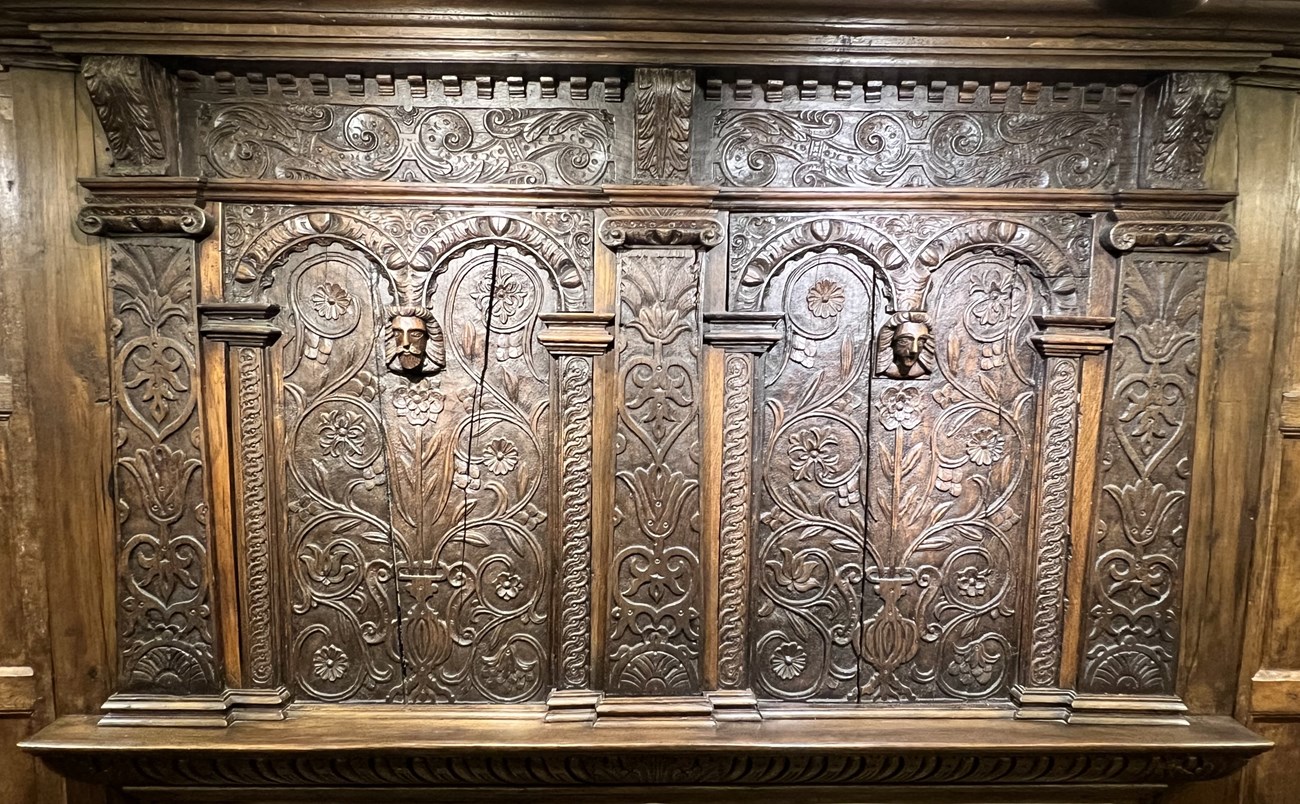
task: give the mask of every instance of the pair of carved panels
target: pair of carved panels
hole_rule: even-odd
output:
[[[1158,213],[1156,224],[1049,201],[1039,213],[978,208],[780,210],[783,188],[1040,187],[1087,190],[1181,182],[1200,169],[1223,88],[1205,77],[1176,76],[1152,87],[710,81],[683,70],[644,70],[622,81],[372,81],[181,76],[182,132],[181,169],[255,185],[264,179],[585,185],[706,181],[773,194],[766,210],[514,204],[223,203],[218,236],[200,244],[151,236],[147,215],[108,206],[82,215],[86,230],[134,235],[111,244],[123,693],[217,695],[232,682],[219,645],[232,640],[242,661],[233,686],[289,689],[298,701],[538,703],[556,690],[681,697],[743,689],[768,702],[1008,702],[1014,688],[1172,697],[1204,254],[1223,247],[1231,231],[1204,216]],[[1082,443],[1098,450],[1096,476],[1076,476]],[[1081,417],[1080,395],[1100,395],[1101,422]],[[229,543],[237,573],[222,577],[216,544]],[[233,490],[231,511],[208,509],[222,482]],[[195,210],[186,234],[202,236],[212,211]],[[1137,120],[1148,130],[1140,141],[1124,133]]]

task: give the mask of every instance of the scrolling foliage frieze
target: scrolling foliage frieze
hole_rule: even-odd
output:
[[[413,107],[314,102],[280,102],[245,98],[199,104],[196,112],[202,176],[251,179],[373,180],[418,183],[495,183],[573,185],[594,185],[605,179],[610,168],[614,138],[614,118],[606,110],[574,107]]]
[[[775,93],[764,107],[749,93],[709,105],[713,138],[708,160],[711,181],[738,187],[1001,187],[1091,189],[1116,187],[1123,179],[1125,156],[1137,146],[1130,136],[1134,88],[1059,88],[1039,94],[1039,89],[994,87],[959,88],[940,84],[931,89],[904,84],[866,88],[866,104],[851,102],[864,88],[843,88],[843,101]]]

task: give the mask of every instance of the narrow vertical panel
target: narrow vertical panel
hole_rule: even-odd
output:
[[[619,254],[620,317],[617,334],[619,390],[622,398],[615,436],[614,549],[611,568],[612,600],[609,633],[609,690],[632,694],[682,694],[699,691],[700,683],[700,428],[697,387],[700,365],[699,267],[694,249],[630,250]]]
[[[114,321],[112,342],[114,415],[118,438],[113,479],[118,520],[120,691],[146,693],[215,693],[220,685],[210,593],[210,562],[203,489],[198,408],[193,248],[188,242],[115,242],[111,243],[109,280]]]
[[[719,577],[718,686],[722,689],[740,689],[748,684],[750,555],[752,548],[754,393],[754,356],[743,351],[725,354],[723,373],[721,488],[718,573]]]
[[[560,386],[559,428],[561,437],[559,454],[561,538],[560,557],[559,668],[559,688],[577,690],[591,688],[591,642],[590,603],[592,571],[592,463],[593,373],[591,356],[565,354],[559,358]]]
[[[266,417],[266,381],[264,349],[259,346],[237,346],[232,350],[236,379],[237,476],[239,480],[240,516],[241,574],[243,578],[243,633],[248,677],[256,686],[268,686],[275,680],[273,631],[275,618],[272,601],[270,478],[267,462],[267,441],[269,428]]]
[[[1098,494],[1087,592],[1080,687],[1083,692],[1174,695],[1181,588],[1181,568],[1188,512],[1188,493],[1205,258],[1157,254],[1133,254],[1122,259],[1119,306],[1102,429]]]

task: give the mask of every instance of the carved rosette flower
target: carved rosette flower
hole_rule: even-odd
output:
[[[1003,324],[1017,312],[1017,301],[1015,297],[1015,285],[1009,275],[995,268],[982,272],[972,278],[970,314],[984,327],[994,328]]]
[[[416,383],[399,387],[393,394],[392,403],[398,415],[413,426],[422,426],[435,421],[444,408],[444,397],[432,384]]]
[[[365,424],[360,414],[350,411],[335,410],[322,413],[319,431],[319,445],[326,453],[334,457],[347,456],[360,456],[364,450]]]
[[[921,415],[920,390],[914,386],[892,387],[885,389],[880,398],[878,405],[881,426],[890,431],[901,429],[910,431],[920,423]]]
[[[988,466],[1003,457],[1005,453],[1005,438],[997,431],[991,428],[982,427],[973,432],[966,444],[966,453],[972,462],[981,466]]]
[[[525,309],[531,302],[532,294],[528,283],[522,276],[510,271],[503,271],[496,278],[495,287],[491,275],[483,275],[470,292],[470,296],[486,319],[490,306],[492,321],[499,326],[506,325],[521,310]]]
[[[519,458],[518,450],[514,443],[504,438],[497,438],[488,444],[484,450],[482,458],[484,464],[490,472],[496,475],[505,475],[517,465]]]
[[[798,676],[807,667],[807,655],[803,648],[795,642],[785,642],[777,647],[772,656],[770,665],[773,672],[782,679],[789,680]]]
[[[519,575],[512,573],[502,573],[497,576],[494,589],[497,596],[504,601],[508,601],[512,600],[518,596],[522,590],[522,580]]]
[[[313,670],[316,676],[328,682],[336,682],[346,674],[349,664],[348,656],[342,649],[332,644],[320,647],[313,655]]]
[[[838,444],[838,439],[824,427],[811,427],[789,437],[790,446],[789,457],[795,480],[821,480],[824,476],[834,472],[838,464],[839,456],[834,449]]]
[[[806,297],[806,303],[809,310],[814,316],[824,319],[836,317],[843,309],[846,302],[846,298],[844,290],[839,284],[827,279],[823,279],[816,282],[809,290]]]
[[[986,568],[970,567],[964,567],[958,572],[956,581],[958,589],[963,596],[974,598],[982,597],[987,590],[990,570]]]
[[[328,321],[335,321],[347,314],[355,302],[345,289],[337,283],[326,282],[317,287],[310,298],[310,302],[315,313],[322,319]]]

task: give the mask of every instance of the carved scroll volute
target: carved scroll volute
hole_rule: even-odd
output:
[[[283,496],[276,481],[273,424],[273,388],[268,349],[282,334],[274,321],[279,311],[278,305],[255,303],[200,303],[200,332],[205,339],[226,345],[225,378],[234,513],[233,526],[237,592],[240,693],[264,705],[279,706],[285,696],[277,618],[282,609],[278,596],[280,589],[276,531],[280,517],[276,505]]]
[[[146,176],[175,175],[177,162],[176,114],[173,86],[164,71],[150,60],[137,56],[87,56],[82,63],[82,76],[103,129],[112,161],[106,172],[116,176]]]
[[[1143,186],[1153,188],[1174,188],[1197,189],[1203,187],[1206,158],[1221,116],[1231,95],[1231,82],[1227,75],[1216,73],[1173,73],[1148,89],[1149,107],[1154,110],[1147,115],[1141,142],[1141,162],[1138,175]]]
[[[1077,456],[1080,391],[1084,359],[1101,356],[1113,345],[1110,331],[1114,318],[1054,315],[1034,317],[1039,330],[1031,339],[1046,362],[1039,415],[1040,445],[1035,473],[1035,514],[1030,527],[1031,573],[1022,608],[1026,613],[1019,681],[1012,693],[1019,707],[1017,717],[1032,719],[1067,719],[1072,695],[1063,682],[1061,669],[1067,660],[1065,640],[1072,519],[1074,470]]]
[[[782,313],[756,312],[719,312],[704,315],[704,342],[723,351],[721,450],[721,474],[717,558],[717,690],[710,692],[715,719],[757,720],[756,698],[750,687],[750,605],[751,571],[755,518],[754,499],[755,433],[759,431],[756,403],[760,379],[758,358],[781,339]]]
[[[548,697],[548,721],[583,720],[592,718],[601,695],[594,691],[594,657],[591,627],[593,606],[603,604],[592,600],[593,583],[592,478],[594,394],[594,360],[610,348],[614,339],[608,328],[614,322],[611,314],[579,312],[542,314],[539,339],[556,361],[554,401],[560,424],[556,431],[555,476],[560,478],[558,496],[560,516],[552,519],[553,541],[559,545],[559,575],[554,610],[560,612],[554,654],[557,664],[553,674],[557,689]]]
[[[1186,709],[1176,692],[1183,571],[1188,514],[1203,293],[1209,253],[1230,249],[1235,237],[1231,227],[1205,216],[1169,211],[1139,214],[1119,211],[1102,237],[1104,245],[1121,254],[1113,349],[1103,394],[1097,477],[1084,576],[1077,689],[1071,707],[1070,722],[1181,722]]]

